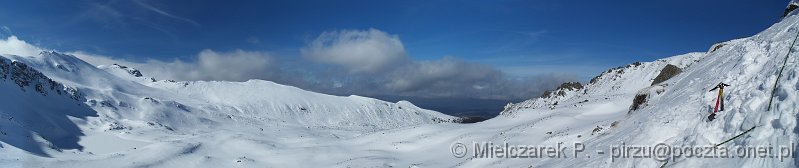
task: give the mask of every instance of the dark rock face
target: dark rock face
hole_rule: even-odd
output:
[[[461,123],[463,119],[459,118],[445,119],[440,118],[436,117],[432,119],[433,122],[440,123]]]
[[[787,7],[786,8],[783,15],[782,14],[783,19],[785,17],[793,11],[798,8],[799,8],[799,6],[792,4],[791,4]]]
[[[542,98],[547,98],[551,97],[552,93],[551,91],[544,91],[544,93],[539,97]]]
[[[668,64],[661,70],[660,74],[656,77],[651,85],[653,85],[658,84],[667,80],[681,73],[682,71],[679,67],[669,64]]]
[[[561,86],[557,89],[563,89],[574,90],[578,90],[583,88],[583,85],[581,83],[577,82],[568,82],[561,84]]]
[[[711,53],[712,53],[721,48],[727,45],[726,43],[719,43],[715,44],[712,46],[710,51],[708,52]]]
[[[72,100],[81,101],[81,96],[79,91],[75,88],[67,87],[58,82],[54,81],[37,70],[34,69],[23,63],[0,57],[0,80],[4,81],[9,79],[19,86],[22,91],[32,88],[38,93],[44,96],[51,94],[56,94],[60,95],[65,94],[69,95]]]
[[[136,77],[141,77],[143,76],[141,72],[138,70],[134,68],[129,68],[129,67],[117,64],[112,64],[115,66],[121,69],[123,69],[125,70],[130,74]]]
[[[136,77],[141,77],[143,76],[139,70],[135,69],[132,69],[127,72]]]
[[[643,107],[643,103],[644,105],[647,101],[647,99],[648,95],[644,94],[638,94],[640,95],[636,95],[631,106],[629,111],[628,114],[633,111],[637,110]]]
[[[562,84],[559,87],[553,91],[546,91],[542,94],[541,98],[548,98],[556,95],[557,96],[563,96],[567,93],[564,91],[569,90],[578,90],[583,89],[583,85],[581,83],[577,82],[567,82]]]
[[[10,64],[4,60],[0,60],[0,79],[6,80],[8,73],[10,69]]]

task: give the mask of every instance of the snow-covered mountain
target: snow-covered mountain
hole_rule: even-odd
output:
[[[658,167],[797,167],[797,158],[672,158],[667,162],[653,158],[613,158],[612,147],[665,144],[675,146],[712,146],[732,138],[724,146],[786,146],[796,148],[799,137],[799,72],[796,52],[786,58],[799,31],[799,18],[789,6],[785,17],[769,28],[751,37],[732,40],[712,45],[707,52],[691,53],[609,69],[585,84],[567,83],[537,98],[507,105],[500,116],[480,123],[468,124],[452,123],[456,118],[416,107],[408,102],[391,103],[358,96],[341,97],[315,93],[266,81],[228,82],[211,81],[181,82],[151,78],[141,71],[122,65],[90,65],[72,56],[53,52],[32,56],[3,55],[0,59],[0,92],[0,164],[4,167]],[[586,153],[560,158],[482,158],[471,155],[477,150],[472,144],[490,141],[500,148],[502,144],[540,146],[571,145],[576,142],[584,144]],[[720,82],[731,84],[725,92],[726,110],[719,113],[716,120],[708,122],[707,118],[718,93],[707,91]],[[453,149],[460,143],[465,144],[465,151]],[[452,156],[460,152],[467,152],[463,157]],[[768,111],[769,101],[774,109]]]
[[[548,108],[552,109],[560,107],[577,107],[584,103],[620,98],[624,99],[644,88],[652,86],[655,79],[667,65],[672,65],[682,69],[688,68],[691,65],[699,60],[706,53],[690,53],[687,54],[661,59],[651,62],[638,62],[624,66],[612,68],[591,79],[589,83],[584,86],[577,82],[573,82],[565,83],[553,91],[546,92],[540,97],[514,104],[508,104],[500,115],[503,116],[510,116],[517,112],[526,109]]]
[[[0,164],[21,165],[32,153],[39,160],[60,160],[67,154],[81,159],[90,156],[117,157],[118,153],[111,155],[96,155],[107,152],[128,152],[138,145],[156,146],[161,145],[172,146],[185,136],[206,134],[219,135],[230,130],[242,129],[256,132],[279,139],[293,139],[292,135],[315,137],[307,134],[318,131],[336,138],[344,138],[381,130],[426,124],[456,122],[457,118],[417,107],[406,101],[392,103],[359,96],[342,97],[316,93],[267,81],[255,80],[244,82],[178,82],[166,80],[159,81],[145,76],[139,71],[122,65],[93,66],[71,55],[54,52],[43,52],[38,55],[30,56],[3,55],[0,59],[0,87],[3,94],[0,104],[0,143]]]

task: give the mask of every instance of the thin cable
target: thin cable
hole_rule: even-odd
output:
[[[779,81],[782,75],[782,73],[787,63],[788,59],[790,55],[793,51],[793,47],[799,37],[799,31],[797,31],[797,36],[796,34],[795,38],[789,48],[789,52],[786,55],[782,66],[779,72],[772,91],[768,106],[767,111],[770,111],[772,106],[772,102],[776,92]]]

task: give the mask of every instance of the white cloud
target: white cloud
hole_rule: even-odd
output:
[[[245,81],[251,79],[268,79],[274,76],[276,69],[272,56],[267,53],[250,51],[237,50],[229,52],[221,52],[205,49],[198,54],[195,59],[186,61],[177,59],[169,62],[151,59],[144,62],[135,62],[122,59],[116,59],[105,56],[88,54],[84,52],[71,52],[77,57],[94,65],[101,65],[120,64],[137,68],[147,75],[160,79],[168,79],[185,81],[204,80],[237,81]]]
[[[378,30],[373,29],[366,31],[344,31],[323,33],[315,42],[302,49],[303,54],[314,62],[337,65],[350,71],[337,71],[303,60],[277,62],[271,54],[265,52],[237,50],[222,52],[206,49],[201,51],[191,59],[169,61],[150,59],[142,61],[134,61],[77,51],[69,53],[93,65],[121,64],[139,69],[145,75],[161,80],[169,79],[183,81],[209,80],[226,81],[245,81],[251,79],[269,80],[314,91],[332,94],[389,95],[421,97],[440,97],[510,99],[524,99],[538,96],[544,90],[553,88],[562,82],[573,80],[573,76],[539,74],[525,77],[512,77],[497,68],[449,56],[430,61],[418,61],[406,56],[400,40],[395,36],[391,36]],[[20,55],[36,55],[43,49],[11,36],[4,40],[0,39],[0,53]],[[347,49],[358,50],[353,52]]]
[[[439,60],[429,61],[418,61],[408,57],[401,41],[398,37],[375,29],[367,30],[347,30],[324,32],[300,51],[307,58],[313,61],[328,64],[332,64],[347,69],[351,75],[343,77],[349,79],[350,86],[367,87],[372,88],[361,88],[361,90],[371,90],[386,93],[386,92],[403,93],[418,92],[423,90],[428,94],[439,92],[459,92],[463,90],[484,90],[489,83],[494,83],[504,76],[502,72],[494,68],[485,65],[474,63],[448,56]],[[359,83],[376,83],[373,85],[364,85]],[[350,77],[355,75],[360,77]]]
[[[221,53],[206,49],[199,53],[197,62],[193,65],[191,65],[185,70],[190,72],[190,78],[197,79],[207,79],[230,80],[238,81],[252,79],[262,79],[271,76],[273,64],[272,58],[268,53],[250,51],[236,50],[232,52],[223,52]],[[200,68],[194,70],[195,66]]]
[[[319,85],[309,85],[325,92],[337,92],[382,95],[395,95],[429,97],[457,97],[507,99],[515,99],[535,97],[541,92],[569,79],[568,77],[538,75],[520,79],[510,77],[497,68],[448,56],[438,60],[428,61],[418,61],[407,56],[401,40],[396,36],[375,29],[363,30],[348,30],[324,32],[300,51],[307,58],[316,62],[336,65],[349,71],[342,74],[334,74],[332,78],[335,87],[323,88]]]
[[[305,57],[317,62],[337,65],[345,67],[351,72],[363,72],[370,73],[379,72],[387,69],[392,66],[396,66],[403,63],[407,58],[404,47],[398,36],[389,34],[375,29],[370,29],[365,31],[351,30],[346,30],[327,32],[323,33],[315,39],[306,47],[301,49],[301,52]]]
[[[124,59],[116,59],[106,56],[98,55],[85,52],[81,51],[76,51],[72,52],[68,52],[67,54],[71,54],[88,63],[96,66],[103,65],[122,64],[128,66],[138,67],[144,64],[139,63],[135,63],[128,61]]]
[[[39,54],[39,53],[44,50],[36,46],[30,44],[24,41],[20,40],[15,36],[9,36],[8,38],[4,40],[0,40],[0,54],[9,54],[23,56],[35,56]]]
[[[395,72],[391,75],[391,80],[385,85],[390,89],[398,91],[413,91],[428,88],[455,89],[462,89],[475,88],[474,86],[483,83],[492,82],[502,76],[502,72],[491,67],[458,59],[454,57],[447,56],[440,60],[430,61],[416,62],[407,66],[402,69]]]

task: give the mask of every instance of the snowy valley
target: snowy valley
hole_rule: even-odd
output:
[[[252,80],[244,82],[209,81],[176,81],[149,77],[146,70],[124,65],[92,65],[72,55],[48,50],[37,55],[1,55],[0,64],[0,167],[665,167],[798,167],[798,158],[698,158],[670,157],[666,159],[613,157],[613,148],[619,145],[653,145],[661,143],[673,146],[715,145],[732,138],[725,146],[782,145],[799,149],[799,55],[788,53],[798,49],[793,43],[799,31],[799,18],[794,10],[776,24],[753,36],[719,43],[710,47],[710,51],[689,53],[646,62],[638,62],[601,72],[587,84],[567,83],[537,98],[508,104],[497,117],[478,123],[462,124],[460,118],[421,108],[407,101],[389,102],[361,96],[335,96],[313,92],[264,80]],[[483,142],[517,145],[568,146],[563,158],[480,158],[473,147]],[[725,93],[726,111],[719,112],[716,121],[706,121],[718,94],[708,91],[720,81],[731,85]],[[574,154],[575,143],[583,144],[582,154]],[[458,144],[466,147],[454,149]]]

